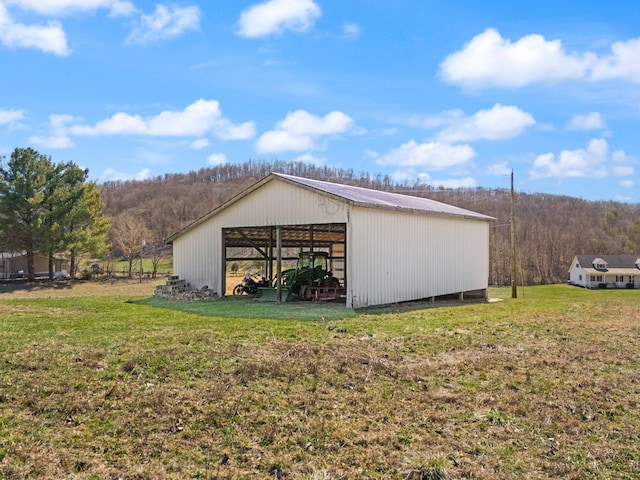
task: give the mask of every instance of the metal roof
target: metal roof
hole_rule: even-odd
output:
[[[492,221],[493,217],[425,198],[353,186],[310,179],[277,173],[271,174],[301,185],[342,198],[360,206],[381,207],[460,216]]]
[[[470,219],[488,221],[493,220],[493,217],[439,202],[425,198],[346,185],[277,173],[271,173],[210,212],[167,238],[166,242],[170,243],[187,232],[198,226],[270,181],[281,180],[318,192],[331,196],[337,199],[357,206],[442,215],[460,217]]]

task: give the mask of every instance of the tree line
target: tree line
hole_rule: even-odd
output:
[[[446,189],[415,182],[394,182],[389,176],[332,167],[311,165],[299,162],[257,161],[217,166],[181,174],[168,174],[141,181],[111,181],[100,184],[88,181],[88,172],[72,162],[56,164],[49,158],[27,147],[15,150],[7,164],[0,160],[0,248],[4,251],[25,251],[28,259],[28,277],[33,275],[33,256],[37,253],[49,256],[51,277],[53,256],[63,254],[71,261],[71,274],[75,273],[77,260],[81,255],[113,261],[123,258],[128,261],[130,277],[134,261],[142,255],[151,259],[154,273],[162,256],[172,254],[165,241],[168,236],[209,212],[271,172],[277,172],[320,180],[425,197],[495,217],[490,226],[490,285],[506,285],[511,284],[509,211],[510,193],[508,189],[469,188]],[[571,261],[578,254],[640,254],[640,205],[609,201],[588,201],[573,197],[516,191],[515,198],[518,284],[530,285],[566,282]]]
[[[311,165],[300,162],[266,161],[249,161],[241,164],[227,164],[182,174],[167,174],[143,181],[121,181],[107,182],[101,185],[106,214],[114,219],[114,225],[121,216],[138,225],[136,231],[145,231],[151,254],[165,248],[164,241],[168,236],[217,207],[271,172],[276,172],[333,182],[424,197],[493,216],[490,231],[490,285],[509,285],[511,281],[509,211],[510,193],[508,189],[469,188],[451,189],[430,186],[417,182],[394,182],[389,176],[332,167]],[[566,196],[524,192],[516,192],[515,197],[518,284],[530,285],[565,282],[572,259],[577,254],[640,254],[640,205],[609,201],[592,201]],[[132,244],[138,249],[139,239]]]

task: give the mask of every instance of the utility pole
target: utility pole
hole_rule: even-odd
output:
[[[515,219],[514,190],[514,175],[512,169],[511,174],[511,181],[510,204],[510,229],[511,251],[511,291],[512,289],[511,298],[516,299],[517,297],[517,277],[516,260]]]

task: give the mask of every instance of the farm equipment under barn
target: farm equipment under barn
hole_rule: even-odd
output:
[[[284,286],[288,286],[293,294],[297,294],[301,299],[309,300],[313,299],[315,287],[331,287],[340,288],[340,281],[328,270],[328,254],[325,252],[300,252],[296,267],[282,272],[282,282]]]
[[[328,269],[328,252],[300,252],[296,267],[281,272],[281,289],[283,293],[282,300],[288,301],[293,293],[303,300],[322,299],[337,299],[340,282]],[[277,295],[276,288],[268,288],[260,287],[257,292],[256,299],[267,301],[276,301]]]
[[[258,288],[263,287],[267,287],[271,284],[269,280],[256,274],[247,273],[243,278],[242,282],[234,287],[233,291],[233,295],[236,296],[245,294],[249,295],[258,293]]]

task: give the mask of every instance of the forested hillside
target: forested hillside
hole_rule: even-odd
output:
[[[510,284],[509,257],[509,191],[502,189],[473,188],[465,189],[441,189],[418,184],[395,183],[387,176],[358,173],[350,170],[276,161],[272,163],[256,162],[207,168],[185,174],[170,174],[143,181],[108,182],[102,185],[106,215],[113,217],[116,226],[119,218],[134,218],[147,235],[149,247],[159,248],[167,236],[208,212],[272,171],[322,180],[425,197],[496,217],[490,228],[490,285]],[[535,193],[516,192],[515,201],[518,274],[526,285],[565,282],[571,260],[575,254],[640,254],[640,204],[628,204],[610,201],[592,202],[570,197]]]

